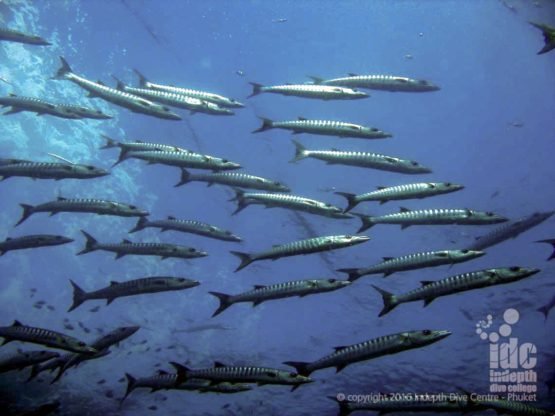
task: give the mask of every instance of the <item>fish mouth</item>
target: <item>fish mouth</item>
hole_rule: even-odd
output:
[[[170,120],[173,120],[178,121],[183,119],[177,114],[171,112],[169,113],[163,113],[163,118]]]
[[[371,237],[362,235],[363,236],[354,236],[353,239],[353,243],[362,243],[370,240],[370,238]]]
[[[439,331],[435,331],[435,339],[438,340],[444,339],[452,334],[452,332],[447,330],[437,330]]]
[[[200,282],[196,280],[190,280],[192,281],[188,282],[190,287],[195,287],[200,285]]]
[[[242,242],[243,241],[241,237],[234,235],[233,235],[229,237],[233,240],[232,241],[238,242]]]
[[[531,276],[536,274],[540,272],[542,270],[538,268],[530,268],[526,269],[526,268],[522,270],[526,273],[526,276]]]

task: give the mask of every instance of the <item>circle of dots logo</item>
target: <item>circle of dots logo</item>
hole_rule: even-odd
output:
[[[516,309],[510,308],[503,313],[503,322],[498,328],[497,332],[492,332],[486,331],[493,325],[493,316],[489,313],[485,320],[480,320],[476,325],[476,334],[483,340],[488,340],[492,343],[497,343],[500,337],[509,337],[512,332],[512,326],[518,322],[520,318],[519,312]]]

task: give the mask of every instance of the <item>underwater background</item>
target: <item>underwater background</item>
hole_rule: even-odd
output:
[[[346,201],[334,191],[361,193],[382,186],[433,180],[464,184],[464,191],[422,200],[361,204],[356,211],[379,215],[407,208],[474,208],[514,218],[554,209],[553,133],[555,128],[555,54],[535,55],[544,43],[540,32],[527,21],[555,22],[554,1],[230,1],[55,0],[51,1],[0,1],[0,25],[42,35],[53,44],[47,48],[0,41],[0,76],[12,84],[0,83],[1,96],[12,93],[95,107],[115,117],[109,120],[67,120],[25,112],[0,118],[0,157],[51,161],[49,151],[75,162],[109,168],[117,160],[117,150],[101,150],[103,134],[120,141],[143,140],[174,145],[239,162],[246,172],[283,181],[296,194],[344,206]],[[70,370],[54,385],[46,372],[27,384],[28,370],[0,375],[0,404],[26,408],[56,399],[62,403],[59,414],[102,415],[184,414],[191,415],[336,415],[338,407],[327,396],[384,392],[436,392],[464,390],[487,393],[489,388],[489,343],[476,335],[476,325],[491,313],[495,329],[500,326],[505,309],[515,308],[521,316],[512,333],[537,347],[537,407],[555,408],[555,398],[544,385],[555,376],[555,313],[546,317],[536,310],[555,296],[554,262],[546,262],[552,248],[534,241],[555,237],[554,218],[516,238],[486,250],[487,255],[468,263],[397,273],[385,280],[374,274],[340,291],[302,298],[282,299],[254,307],[242,303],[211,319],[219,302],[207,292],[240,293],[256,285],[311,278],[345,277],[336,268],[371,266],[385,256],[398,256],[420,251],[461,248],[497,226],[415,226],[402,231],[399,226],[379,225],[366,232],[371,242],[338,251],[257,263],[236,274],[237,260],[228,250],[257,252],[278,244],[315,236],[355,233],[360,223],[253,206],[233,216],[232,189],[195,182],[174,189],[180,174],[176,168],[130,160],[112,168],[110,176],[89,180],[38,181],[14,177],[0,183],[0,239],[30,234],[60,234],[75,239],[75,243],[53,248],[10,252],[0,258],[0,325],[10,325],[15,318],[28,325],[59,330],[87,341],[117,326],[138,325],[142,328],[107,356]],[[137,389],[119,406],[125,390],[124,373],[148,377],[176,360],[194,368],[210,366],[215,362],[285,368],[284,360],[312,361],[331,352],[334,346],[349,345],[396,332],[427,328],[452,330],[452,336],[431,346],[352,365],[338,374],[331,368],[312,375],[316,381],[293,392],[286,386],[263,386],[235,395]],[[184,120],[171,122],[137,114],[93,98],[71,82],[50,79],[59,67],[59,55],[66,58],[76,73],[114,86],[112,75],[136,86],[135,68],[157,83],[217,92],[247,103],[231,117],[216,117],[176,110]],[[253,135],[261,116],[280,121],[299,118],[333,119],[379,127],[395,137],[373,141],[310,135],[294,136],[308,148],[370,151],[416,160],[432,168],[433,174],[412,176],[355,167],[335,166],[309,159],[290,165],[294,152],[291,133],[280,129]],[[136,219],[82,214],[35,215],[15,229],[22,203],[35,205],[59,197],[108,199],[134,204],[149,211],[151,218],[175,217],[204,221],[232,231],[243,238],[243,243],[230,243],[191,235],[150,229],[128,236]],[[322,101],[265,94],[248,99],[253,81],[268,85],[309,82],[308,75],[332,78],[350,73],[399,75],[430,80],[442,90],[419,94],[371,91],[368,100]],[[426,308],[414,302],[378,319],[383,302],[371,283],[398,294],[418,287],[421,280],[435,280],[467,271],[516,265],[543,270],[529,279],[438,299]],[[187,290],[119,299],[107,307],[104,301],[91,301],[68,314],[72,299],[71,278],[86,290],[96,290],[110,283],[153,275],[183,276],[201,281],[200,286]],[[74,255],[84,246],[83,228],[103,242],[158,241],[188,245],[207,251],[210,256],[190,261],[129,256],[114,262],[112,253],[96,252],[83,257]],[[0,349],[0,354],[10,355],[24,344],[11,343]],[[41,299],[54,308],[35,306]]]

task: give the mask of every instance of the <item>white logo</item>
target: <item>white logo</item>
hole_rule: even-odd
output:
[[[520,321],[520,314],[516,309],[510,308],[503,313],[503,322],[496,331],[487,331],[493,326],[493,318],[491,314],[476,324],[476,332],[482,340],[489,341],[489,370],[490,392],[495,393],[507,393],[508,400],[529,401],[535,401],[537,389],[537,374],[534,369],[537,363],[537,348],[533,343],[521,342],[513,333],[513,327]]]

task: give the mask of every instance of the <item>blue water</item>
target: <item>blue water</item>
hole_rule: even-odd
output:
[[[36,47],[4,42],[0,44],[0,76],[14,84],[0,83],[0,91],[92,106],[116,117],[108,121],[71,121],[25,113],[0,118],[0,156],[50,161],[49,151],[76,162],[109,168],[117,157],[117,150],[100,150],[102,133],[119,140],[144,140],[176,145],[239,162],[246,172],[283,181],[297,194],[344,206],[344,200],[332,191],[366,192],[376,187],[420,181],[450,181],[466,185],[464,191],[445,196],[383,205],[363,203],[357,211],[383,215],[404,206],[412,208],[469,208],[492,211],[513,218],[554,208],[553,140],[555,95],[554,54],[535,55],[543,45],[542,35],[526,21],[555,22],[554,2],[514,0],[500,1],[279,1],[65,1],[0,3],[0,24],[39,34],[53,42],[53,47]],[[500,326],[505,309],[518,309],[521,320],[513,326],[513,336],[537,347],[537,401],[531,404],[553,409],[555,400],[544,385],[555,373],[553,314],[546,320],[536,309],[550,301],[555,293],[550,247],[532,242],[553,237],[553,219],[511,241],[491,248],[485,257],[460,265],[393,274],[392,278],[365,277],[344,290],[326,294],[268,302],[254,308],[247,304],[237,304],[216,318],[210,318],[218,303],[207,291],[237,294],[255,285],[309,278],[340,277],[335,268],[369,266],[384,257],[423,251],[463,247],[494,226],[422,226],[401,231],[398,226],[377,226],[368,231],[371,242],[321,256],[311,255],[257,263],[236,274],[237,260],[228,250],[255,252],[277,244],[320,235],[355,233],[359,223],[354,220],[333,220],[300,213],[310,227],[301,226],[298,216],[282,209],[250,207],[234,217],[231,189],[194,183],[175,189],[179,169],[129,160],[112,169],[109,177],[84,181],[66,180],[58,182],[13,178],[0,184],[0,238],[41,233],[62,234],[77,240],[70,245],[9,253],[0,258],[0,325],[9,325],[15,318],[26,324],[63,331],[88,341],[98,336],[97,327],[106,330],[125,325],[140,325],[142,329],[108,356],[69,370],[57,384],[49,385],[50,373],[26,385],[27,371],[0,375],[2,402],[27,408],[55,399],[62,401],[62,414],[335,415],[338,407],[325,396],[374,393],[466,391],[489,392],[489,344],[476,335],[476,323],[493,315],[492,331]],[[291,393],[286,386],[265,386],[235,395],[200,394],[192,392],[135,390],[121,408],[117,401],[125,392],[124,373],[147,377],[174,360],[199,368],[215,362],[285,368],[282,361],[313,361],[331,352],[334,346],[347,345],[398,332],[426,328],[451,330],[452,336],[431,346],[350,366],[339,374],[330,368],[312,374],[317,381]],[[210,257],[189,261],[131,256],[117,261],[105,251],[75,257],[84,244],[81,228],[105,242],[121,242],[136,220],[83,214],[35,215],[14,230],[21,213],[19,203],[40,204],[58,196],[114,199],[150,210],[153,220],[170,215],[209,222],[240,235],[245,241],[239,244],[150,229],[131,235],[133,241],[158,241],[190,245],[208,251]],[[156,82],[216,92],[248,103],[232,117],[182,114],[184,122],[165,121],[133,113],[92,98],[71,82],[50,79],[59,66],[58,56],[64,56],[77,74],[113,85],[112,74],[131,84],[136,84],[135,67]],[[307,148],[371,151],[415,160],[433,169],[433,174],[412,176],[344,166],[328,166],[314,159],[288,164],[294,153],[290,132],[279,130],[250,135],[259,126],[258,115],[278,120],[302,117],[341,120],[374,126],[393,133],[393,139],[373,141],[306,135],[296,136]],[[265,94],[247,100],[251,81],[268,85],[305,82],[307,74],[334,78],[350,72],[391,74],[427,79],[441,86],[441,91],[419,94],[372,91],[369,99],[353,101],[321,101]],[[418,303],[406,304],[380,319],[381,299],[371,286],[372,282],[397,294],[417,287],[420,280],[435,280],[462,272],[512,265],[542,268],[541,274],[519,282],[438,299],[425,309]],[[148,275],[173,275],[198,279],[202,285],[191,290],[120,299],[108,306],[93,300],[67,314],[72,299],[71,278],[87,290]],[[14,343],[0,349],[4,356],[33,346]],[[222,328],[189,333],[183,330],[208,323]],[[56,310],[33,308],[37,300],[44,300]],[[65,318],[76,330],[63,329]]]

